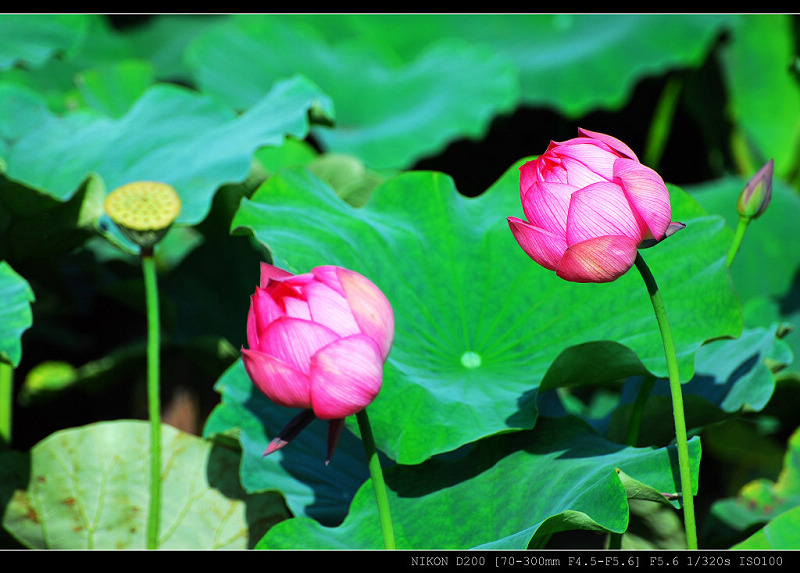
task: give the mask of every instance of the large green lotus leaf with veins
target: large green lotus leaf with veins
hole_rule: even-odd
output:
[[[526,257],[507,228],[506,216],[522,216],[518,186],[518,171],[515,165],[481,196],[469,199],[459,194],[448,176],[435,172],[406,172],[379,185],[366,205],[357,209],[338,198],[332,189],[305,169],[288,169],[267,180],[249,200],[243,200],[231,224],[234,232],[251,234],[270,249],[276,265],[298,274],[329,263],[349,268],[368,276],[386,295],[394,308],[396,327],[394,345],[385,367],[383,389],[369,409],[379,448],[400,463],[413,464],[493,433],[533,427],[536,419],[535,392],[551,362],[567,347],[604,339],[628,347],[640,360],[642,371],[666,377],[663,345],[645,285],[635,269],[610,284],[568,284]],[[710,216],[682,190],[672,187],[673,219],[685,222],[686,228],[643,254],[659,283],[673,330],[682,381],[693,376],[695,352],[707,339],[740,334],[742,326],[741,311],[725,265],[725,253],[733,233],[719,216]],[[611,355],[601,371],[614,378],[619,372]],[[253,285],[258,283],[258,269],[253,269]],[[621,370],[630,375],[627,358]]]
[[[584,115],[598,108],[614,109],[625,103],[642,78],[656,76],[673,69],[699,67],[713,48],[720,34],[735,27],[741,17],[729,14],[382,14],[305,14],[278,16],[288,25],[311,27],[331,44],[357,44],[387,51],[401,61],[412,61],[435,43],[444,39],[459,39],[474,45],[485,45],[513,63],[520,75],[521,101],[528,105],[550,107],[572,117]],[[776,34],[778,38],[769,38],[770,44],[785,42],[785,34]],[[774,58],[773,65],[778,66],[784,59]],[[750,87],[755,92],[759,83]]]
[[[384,472],[397,546],[401,549],[522,549],[542,546],[554,532],[579,529],[622,533],[627,529],[629,516],[628,499],[643,499],[675,506],[664,495],[678,490],[675,448],[630,448],[605,440],[576,418],[542,418],[534,430],[510,433],[489,437],[450,455],[439,456],[415,466],[395,466]],[[274,526],[258,544],[256,548],[378,549],[383,547],[372,481],[367,481],[356,493],[348,515],[340,526],[330,529],[305,516],[287,520]],[[696,491],[700,456],[700,439],[695,437],[689,443],[693,487]]]
[[[101,178],[108,192],[121,185],[138,180],[154,180],[171,184],[181,196],[182,208],[176,223],[196,224],[208,214],[215,191],[223,184],[243,181],[250,171],[253,154],[261,146],[282,144],[287,136],[303,138],[309,131],[309,111],[313,109],[318,116],[332,117],[331,101],[314,84],[299,75],[277,83],[244,114],[238,115],[211,97],[175,85],[157,84],[148,89],[123,116],[114,119],[84,110],[62,115],[52,114],[38,95],[20,86],[0,83],[0,108],[7,112],[0,128],[0,166],[8,179],[62,201],[67,201],[91,174]]]
[[[148,474],[150,434],[148,424],[142,421],[118,420],[62,430],[50,435],[34,446],[27,457],[14,456],[12,451],[0,453],[0,498],[4,502],[3,527],[26,547],[41,549],[144,549],[146,540],[149,491]],[[270,526],[288,516],[282,499],[274,494],[247,495],[240,487],[235,470],[239,460],[238,453],[164,425],[162,431],[161,487],[162,495],[159,546],[163,549],[250,549]]]
[[[316,131],[315,135],[327,150],[356,155],[372,168],[407,168],[423,157],[438,154],[450,141],[464,137],[481,138],[494,117],[512,111],[519,99],[519,76],[510,60],[498,54],[488,46],[453,38],[431,43],[416,57],[407,61],[397,59],[390,44],[347,42],[330,43],[300,19],[248,15],[225,21],[200,33],[187,49],[186,58],[197,83],[204,92],[212,94],[236,109],[248,109],[276,80],[299,72],[309,78],[331,97],[336,107],[336,129]],[[407,27],[407,33],[414,35],[414,27]]]

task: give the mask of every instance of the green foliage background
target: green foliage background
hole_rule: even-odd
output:
[[[674,436],[660,340],[641,279],[632,272],[610,285],[568,285],[537,266],[515,245],[504,218],[520,214],[517,166],[583,127],[620,137],[670,184],[674,217],[688,227],[645,255],[660,283],[676,337],[696,470],[701,547],[796,548],[798,393],[798,221],[800,217],[800,74],[798,18],[790,15],[372,15],[108,16],[96,15],[0,15],[0,368],[12,381],[12,433],[0,450],[1,545],[9,548],[143,548],[145,424],[143,291],[135,252],[102,212],[103,198],[118,185],[141,178],[171,183],[182,197],[182,214],[157,251],[162,297],[162,373],[167,420],[165,486],[170,491],[164,548],[373,548],[381,545],[357,427],[350,422],[330,467],[323,466],[326,425],[315,422],[283,451],[262,459],[266,444],[292,415],[254,392],[239,359],[248,305],[262,259],[298,273],[320,264],[344,265],[373,278],[393,303],[398,330],[380,396],[369,409],[387,478],[401,548],[596,547],[611,533],[623,533],[623,547],[680,547],[678,503],[660,493],[676,491],[670,442]],[[749,177],[771,157],[776,162],[772,205],[750,228],[731,269],[724,260],[737,221],[736,198]],[[628,426],[640,387],[655,378],[637,442],[627,444]],[[174,476],[194,476],[188,486]]]

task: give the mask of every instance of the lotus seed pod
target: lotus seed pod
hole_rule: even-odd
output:
[[[131,240],[143,249],[150,249],[161,240],[177,217],[181,208],[180,198],[173,187],[164,183],[148,181],[138,181],[121,186],[107,196],[104,206],[106,212],[119,229]]]

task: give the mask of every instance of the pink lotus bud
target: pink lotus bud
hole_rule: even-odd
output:
[[[533,260],[566,280],[576,282],[610,282],[622,275],[634,264],[638,248],[649,246],[665,238],[676,226],[670,227],[671,210],[669,193],[661,177],[653,170],[641,164],[632,150],[618,139],[579,128],[579,137],[559,143],[551,142],[544,154],[520,167],[520,188],[523,211],[528,221],[508,216],[508,225],[521,247]]]
[[[749,181],[739,196],[737,207],[738,213],[743,217],[753,219],[757,218],[763,214],[771,200],[773,171],[774,162],[771,158]]]
[[[332,443],[328,445],[330,458],[344,418],[363,410],[377,396],[382,384],[383,365],[391,348],[394,335],[394,319],[391,305],[381,291],[369,280],[356,272],[333,266],[316,267],[310,273],[294,275],[262,262],[260,285],[252,296],[247,327],[248,349],[242,349],[244,366],[254,384],[272,401],[282,406],[313,411],[313,417],[301,414],[273,442],[265,455],[284,445],[315,417],[331,421]]]

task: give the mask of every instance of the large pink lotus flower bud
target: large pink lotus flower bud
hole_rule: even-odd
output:
[[[345,417],[357,413],[370,404],[380,391],[384,364],[392,345],[394,334],[394,318],[391,305],[381,291],[369,280],[357,272],[334,266],[320,266],[305,274],[294,275],[262,262],[260,285],[252,296],[247,326],[248,349],[242,349],[244,366],[254,384],[277,405],[307,410],[291,422],[271,444],[265,455],[283,446],[315,417],[331,420],[328,460],[333,451]]]
[[[536,262],[568,281],[601,283],[613,281],[629,270],[636,260],[637,249],[651,246],[684,226],[679,223],[670,224],[671,212],[669,192],[660,176],[653,170],[641,164],[632,150],[614,137],[579,128],[579,137],[559,143],[551,142],[545,153],[535,160],[527,162],[520,168],[521,202],[527,222],[516,217],[508,217],[509,227],[523,250]]]

